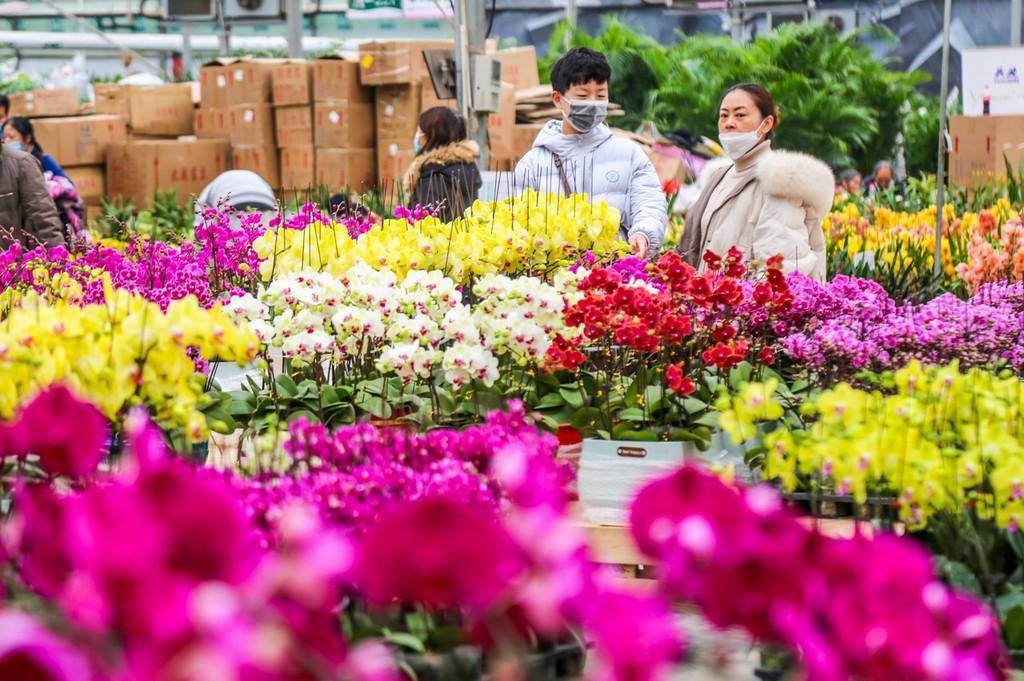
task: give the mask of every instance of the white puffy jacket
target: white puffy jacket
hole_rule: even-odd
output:
[[[580,135],[563,135],[561,121],[549,121],[538,135],[531,150],[517,164],[515,175],[516,191],[527,188],[546,193],[565,193],[554,160],[555,155],[561,158],[571,193],[588,194],[595,201],[602,201],[620,210],[622,217],[622,235],[626,237],[641,232],[647,239],[650,252],[655,255],[663,244],[667,223],[667,202],[654,168],[640,147],[631,141],[614,136],[608,126],[603,124],[588,133]]]

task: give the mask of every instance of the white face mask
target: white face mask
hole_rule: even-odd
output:
[[[608,108],[608,100],[584,100],[572,99],[567,101],[570,107],[566,118],[573,129],[581,133],[588,133],[606,120]]]
[[[725,154],[729,158],[735,161],[742,157],[754,148],[761,141],[760,126],[758,129],[748,132],[728,132],[720,133],[719,140]]]

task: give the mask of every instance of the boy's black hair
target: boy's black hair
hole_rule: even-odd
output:
[[[8,114],[10,113],[10,98],[6,95],[0,95],[0,107],[2,107],[5,113]]]
[[[609,83],[611,76],[611,67],[603,54],[594,50],[580,47],[572,49],[554,63],[551,69],[550,78],[553,89],[561,94],[565,94],[568,89],[575,85],[583,85],[591,82],[602,83]]]

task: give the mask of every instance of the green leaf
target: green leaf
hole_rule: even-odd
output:
[[[617,416],[621,419],[627,421],[642,422],[646,420],[646,416],[642,409],[631,407],[617,412]]]
[[[1019,606],[1010,610],[1006,615],[1003,621],[1003,635],[1008,647],[1012,649],[1020,649],[1024,648],[1024,607]]]
[[[710,428],[717,428],[719,423],[719,411],[710,411],[692,422],[694,423],[692,424],[706,426]]]
[[[320,421],[318,415],[313,412],[306,409],[300,409],[288,413],[286,418],[289,423],[301,418],[305,418],[312,423],[319,423]]]
[[[574,412],[569,424],[581,430],[591,429],[597,424],[601,423],[602,417],[601,411],[595,407],[585,407]]]
[[[951,560],[943,555],[935,555],[934,560],[938,575],[941,579],[952,587],[967,591],[978,596],[982,596],[981,586],[977,578],[966,565],[960,562]]]
[[[559,408],[566,405],[566,401],[560,393],[550,393],[543,396],[534,406],[535,409],[540,410]]]
[[[691,414],[702,411],[708,408],[708,403],[702,400],[691,397],[687,397],[683,402],[683,405],[687,413]]]
[[[277,375],[276,379],[277,393],[288,398],[294,398],[298,393],[298,387],[293,379],[286,374],[282,373]]]
[[[1001,618],[1005,618],[1008,613],[1015,608],[1024,607],[1024,591],[1017,590],[1004,594],[996,599],[996,606]]]
[[[577,388],[573,389],[567,388],[560,388],[559,394],[565,402],[565,403],[574,408],[578,409],[583,407],[585,403],[584,397],[581,391]]]
[[[411,634],[403,632],[393,632],[385,628],[382,632],[384,640],[394,644],[408,649],[419,654],[426,654],[426,648],[421,640]]]
[[[612,439],[618,440],[642,442],[656,442],[658,439],[656,434],[650,431],[640,431],[631,429],[628,424],[622,423],[617,425],[613,428],[612,435]]]
[[[208,427],[213,431],[220,434],[228,435],[234,432],[238,427],[236,421],[227,410],[220,408],[215,408],[204,411]]]

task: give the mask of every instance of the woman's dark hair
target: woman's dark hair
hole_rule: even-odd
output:
[[[41,161],[44,154],[42,147],[36,137],[34,127],[31,121],[24,117],[17,116],[9,118],[6,122],[4,126],[12,126],[21,136],[26,141],[26,145],[31,144],[31,154]],[[30,151],[26,147],[25,151]],[[28,141],[31,136],[31,142]]]
[[[418,124],[426,139],[424,144],[423,151],[427,151],[459,142],[467,139],[467,127],[464,119],[452,109],[445,107],[434,107],[421,113]]]
[[[551,83],[554,90],[564,95],[568,89],[575,85],[584,85],[591,82],[595,82],[599,84],[610,82],[611,74],[611,68],[605,56],[600,52],[587,48],[572,48],[551,66],[550,77]]]
[[[772,130],[765,136],[769,139],[773,138],[774,133],[778,126],[780,121],[777,107],[770,93],[763,87],[757,84],[751,83],[741,83],[728,88],[722,95],[720,99],[720,106],[725,97],[736,91],[742,91],[751,96],[755,103],[756,108],[764,119],[771,115],[774,119]]]

